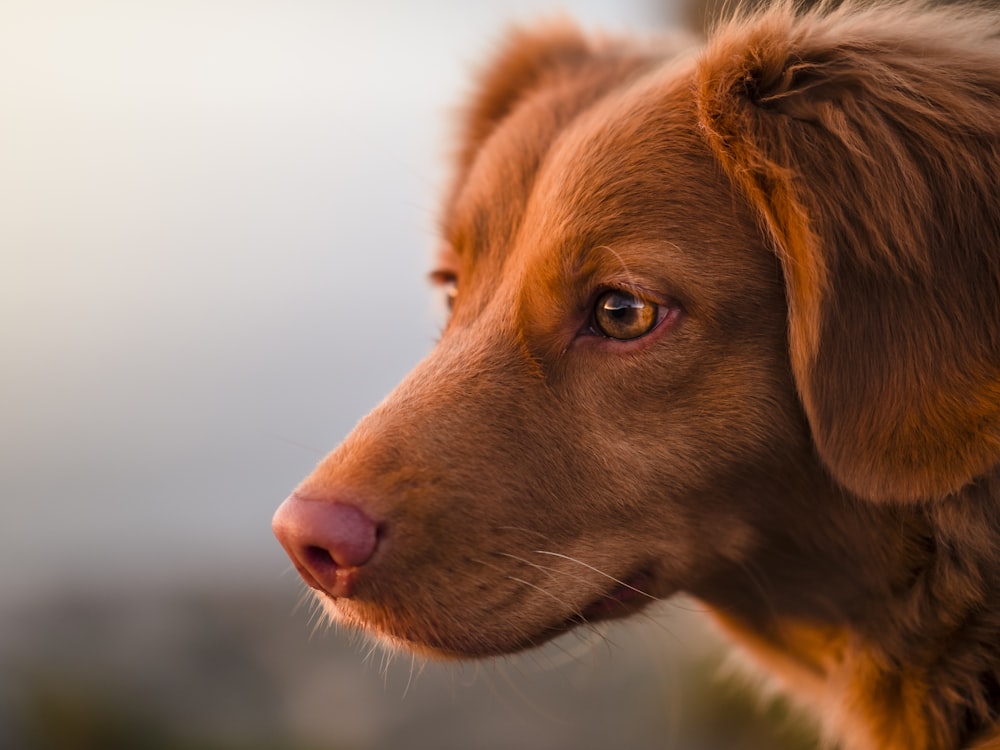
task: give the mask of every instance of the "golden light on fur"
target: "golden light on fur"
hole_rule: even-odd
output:
[[[315,471],[278,512],[275,531],[333,617],[377,634],[396,646],[449,657],[486,656],[531,647],[584,622],[632,614],[653,600],[684,591],[706,603],[722,627],[798,701],[810,706],[845,750],[997,750],[1000,742],[1000,14],[986,9],[896,4],[795,11],[789,3],[737,17],[716,30],[706,45],[586,37],[565,24],[515,32],[483,74],[464,118],[441,228],[445,248],[436,277],[450,289],[452,314],[436,349]]]
[[[846,486],[871,500],[930,499],[954,492],[995,466],[1000,447],[1000,359],[996,358],[1000,309],[1000,218],[995,197],[1000,180],[997,156],[1000,45],[995,17],[960,8],[912,10],[904,6],[848,7],[799,19],[785,7],[720,30],[702,57],[698,74],[700,118],[712,148],[764,217],[788,279],[792,362],[817,445],[829,467]],[[885,353],[881,358],[864,357],[866,347]],[[837,362],[852,357],[854,368]]]

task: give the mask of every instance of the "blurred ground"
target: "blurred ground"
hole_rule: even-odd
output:
[[[789,717],[783,705],[763,701],[720,667],[721,653],[689,601],[666,605],[656,616],[596,633],[570,635],[534,653],[477,665],[426,664],[371,648],[361,639],[327,631],[311,634],[308,607],[297,607],[297,586],[270,592],[199,591],[193,588],[171,594],[138,589],[100,595],[72,591],[5,617],[0,648],[0,748],[15,750],[453,750],[512,747],[521,750],[654,750],[802,750],[815,746],[807,729]]]

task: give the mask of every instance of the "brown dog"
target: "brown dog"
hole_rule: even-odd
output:
[[[437,348],[280,507],[274,529],[302,575],[335,617],[422,653],[471,658],[531,647],[582,622],[625,615],[682,589],[706,603],[726,630],[792,692],[816,708],[830,734],[852,749],[1000,748],[1000,15],[986,11],[897,6],[795,13],[786,5],[729,23],[690,54],[622,41],[589,41],[562,27],[515,35],[484,77],[467,115],[454,184],[444,210],[439,281],[453,287],[453,313]]]

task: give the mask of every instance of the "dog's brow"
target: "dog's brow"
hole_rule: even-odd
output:
[[[436,270],[432,273],[432,277],[443,272],[456,272],[459,263],[461,252],[460,246],[457,246],[446,240],[439,243],[435,256]]]

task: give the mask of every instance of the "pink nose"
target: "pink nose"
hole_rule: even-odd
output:
[[[301,576],[308,585],[336,597],[347,597],[351,595],[357,569],[371,558],[378,544],[378,526],[356,505],[305,498],[294,493],[280,505],[273,518],[272,525],[274,533],[291,558]]]

